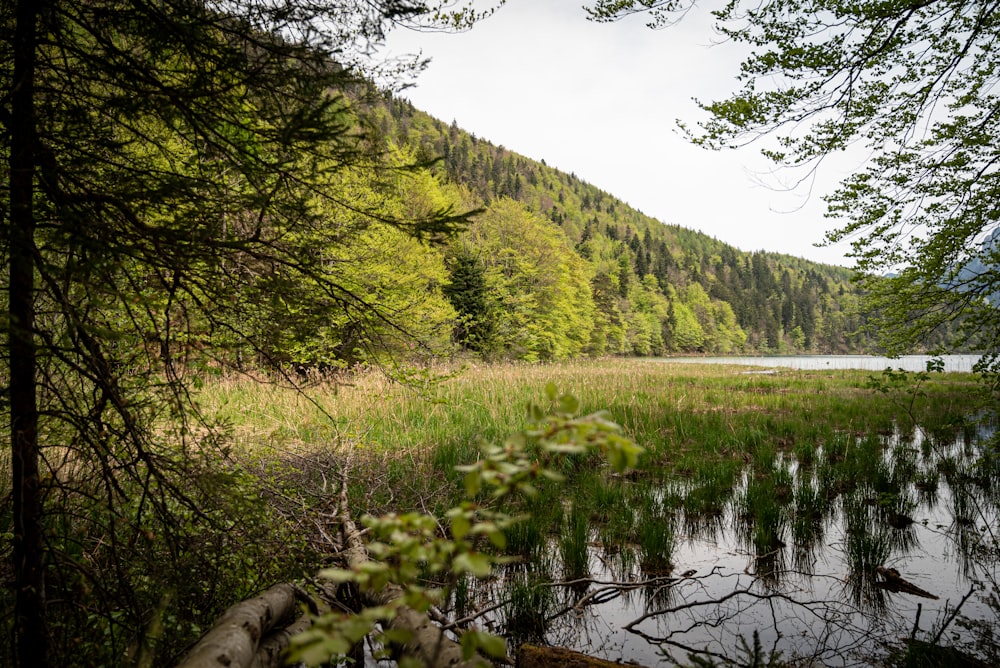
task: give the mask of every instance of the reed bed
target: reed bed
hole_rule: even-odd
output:
[[[553,381],[561,391],[576,395],[584,413],[605,409],[647,453],[640,467],[700,481],[730,477],[733,463],[749,463],[769,471],[780,452],[800,457],[805,465],[843,456],[857,435],[889,434],[898,426],[910,428],[917,417],[926,428],[957,428],[973,406],[978,384],[969,374],[937,374],[910,396],[905,389],[884,393],[871,386],[872,372],[775,370],[772,374],[733,365],[691,365],[658,360],[604,359],[533,365],[505,364],[433,369],[404,384],[378,370],[319,380],[303,389],[239,378],[224,378],[206,382],[198,397],[204,412],[230,426],[235,444],[246,452],[280,454],[288,451],[337,453],[363,462],[367,470],[380,470],[385,487],[403,481],[412,488],[409,495],[396,493],[379,500],[368,495],[368,503],[387,501],[418,507],[447,484],[457,485],[456,465],[478,459],[484,443],[497,443],[525,426],[528,403],[541,401],[545,384]]]

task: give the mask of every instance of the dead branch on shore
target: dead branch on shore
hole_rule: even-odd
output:
[[[477,668],[491,665],[479,655],[470,660],[464,660],[461,646],[446,635],[445,631],[426,615],[404,605],[397,608],[394,616],[383,624],[388,630],[401,631],[410,639],[394,647],[400,654],[420,659],[426,667]],[[358,570],[369,559],[366,547],[361,538],[362,533],[350,515],[347,496],[347,476],[346,468],[342,478],[340,497],[340,511],[339,516],[344,548],[342,555],[349,569]],[[367,607],[377,607],[384,606],[402,597],[404,592],[402,587],[391,583],[379,591],[363,590],[360,594],[362,603]]]

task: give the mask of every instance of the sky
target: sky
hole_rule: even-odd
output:
[[[802,176],[778,169],[761,156],[759,146],[713,152],[693,145],[678,129],[677,118],[694,127],[704,115],[692,98],[707,101],[722,99],[737,88],[736,74],[743,54],[738,45],[723,43],[711,28],[707,14],[696,6],[678,25],[656,31],[645,27],[649,17],[634,17],[607,25],[588,21],[580,0],[510,0],[493,15],[464,33],[435,33],[398,29],[389,34],[383,53],[387,56],[421,53],[431,63],[401,95],[425,112],[505,148],[575,175],[660,221],[698,230],[746,251],[767,250],[850,267],[848,243],[816,248],[836,222],[825,218],[823,195],[832,191],[840,179],[859,166],[846,160],[824,162],[814,177],[794,188],[790,187]]]

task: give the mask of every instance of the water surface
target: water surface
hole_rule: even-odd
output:
[[[839,369],[851,369],[879,371],[889,368],[915,372],[926,371],[929,360],[940,359],[944,362],[944,372],[971,372],[980,355],[970,354],[937,356],[921,355],[908,355],[895,358],[867,355],[808,355],[697,357],[671,357],[658,359],[674,363],[713,364],[727,364],[790,368],[804,370]]]
[[[768,466],[748,465],[721,499],[716,513],[698,514],[680,500],[697,486],[685,480],[658,482],[655,521],[676,539],[669,572],[644,571],[635,545],[605,543],[597,526],[590,531],[587,580],[572,587],[553,585],[556,601],[548,607],[543,641],[614,661],[633,661],[646,666],[690,664],[689,654],[717,660],[745,660],[740,648],[757,638],[761,648],[804,665],[875,665],[905,638],[932,640],[941,624],[948,623],[942,642],[974,651],[976,636],[968,625],[997,623],[996,586],[1000,580],[997,530],[1000,495],[994,484],[996,470],[983,471],[978,442],[996,427],[992,420],[947,440],[919,429],[875,438],[875,448],[858,436],[854,446],[870,452],[855,455],[848,440],[846,450],[821,452],[807,466],[784,454]],[[552,580],[568,579],[558,560],[559,547],[554,542],[540,564],[522,565],[477,592],[481,605],[507,597],[504,585],[523,576],[523,569],[539,568]],[[911,586],[934,598],[887,588],[877,569],[892,569]],[[486,616],[493,629],[505,628],[503,613]],[[754,496],[753,490],[765,486],[765,494]],[[950,615],[959,606],[958,622]]]

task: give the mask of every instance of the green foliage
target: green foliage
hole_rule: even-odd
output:
[[[509,356],[530,361],[560,359],[579,356],[590,342],[594,307],[586,264],[573,251],[564,233],[551,222],[532,214],[522,205],[512,200],[501,199],[476,216],[468,231],[459,237],[457,243],[474,248],[482,264],[486,291],[490,301],[473,322],[490,323],[498,343]]]
[[[432,218],[455,204],[427,171],[405,171],[381,186],[375,170],[345,170],[325,185],[326,200],[317,202],[318,214],[328,222],[314,230],[301,232],[299,241],[316,263],[308,276],[302,276],[295,266],[276,267],[243,290],[245,316],[256,324],[256,336],[252,343],[268,364],[291,364],[301,367],[338,367],[373,361],[438,356],[448,353],[455,313],[441,291],[449,278],[441,254],[422,241],[384,221]],[[398,152],[386,166],[401,168],[414,157]]]
[[[503,445],[490,448],[478,463],[458,467],[464,474],[465,500],[445,513],[450,536],[438,535],[438,518],[423,513],[391,514],[380,517],[365,516],[362,520],[373,538],[366,547],[372,558],[351,569],[326,569],[319,575],[336,583],[353,583],[364,591],[380,592],[390,585],[400,587],[402,594],[378,609],[347,617],[337,613],[322,616],[314,630],[293,638],[289,659],[317,665],[342,654],[357,640],[373,630],[378,620],[391,618],[402,604],[423,612],[442,598],[442,591],[423,587],[420,579],[427,574],[444,576],[454,586],[462,577],[486,578],[509,559],[486,549],[488,545],[499,552],[507,548],[505,530],[520,519],[491,508],[514,496],[534,496],[540,481],[562,479],[552,467],[556,457],[600,450],[616,472],[635,466],[642,449],[623,436],[620,428],[601,413],[579,416],[579,401],[571,395],[559,395],[553,383],[546,385],[547,409],[535,404],[529,405],[529,427],[507,439]],[[481,651],[494,656],[503,654],[504,642],[484,633],[462,637],[462,650]],[[383,636],[382,641],[388,644],[394,640]]]
[[[653,220],[574,176],[535,162],[424,115],[403,100],[391,99],[383,120],[389,133],[417,148],[418,155],[441,157],[439,172],[441,179],[468,189],[468,206],[491,206],[507,198],[520,202],[526,211],[549,220],[564,232],[577,256],[586,261],[594,307],[590,312],[590,339],[583,350],[587,354],[659,355],[674,352],[804,351],[833,353],[864,350],[871,340],[857,331],[863,322],[854,311],[857,289],[850,283],[851,271],[772,253],[744,253],[697,232]],[[503,313],[498,302],[477,305],[480,318],[461,321],[456,338],[465,342],[469,327],[492,326]],[[502,336],[486,347],[478,336],[465,346],[491,356],[528,356],[523,346],[505,350]],[[493,258],[467,238],[449,257],[468,255],[482,261]],[[689,288],[695,284],[708,296],[709,308]],[[520,310],[532,315],[532,306],[526,303]]]
[[[0,8],[1,169],[5,182],[0,209],[5,320],[0,368],[9,392],[0,409],[11,429],[11,496],[14,508],[12,614],[22,665],[89,663],[84,649],[98,653],[93,663],[123,663],[132,644],[150,665],[147,622],[171,652],[195,631],[193,618],[216,612],[218,596],[244,593],[228,576],[247,577],[256,548],[234,549],[226,531],[248,521],[246,540],[258,539],[256,515],[233,499],[258,497],[239,482],[228,481],[220,453],[226,430],[201,414],[189,392],[202,376],[232,367],[259,369],[293,361],[337,364],[418,347],[439,348],[448,341],[452,311],[438,289],[447,280],[442,261],[417,241],[437,241],[463,223],[428,174],[404,170],[414,159],[390,151],[366,121],[369,86],[360,76],[372,44],[400,19],[453,24],[454,13],[418,2],[263,5],[253,2],[122,3],[105,0],[71,0],[46,4],[17,0]],[[205,597],[177,580],[181,573],[214,593]],[[218,475],[218,495],[205,494],[201,483]],[[182,623],[169,619],[182,604],[193,611]],[[95,627],[107,633],[99,650],[90,641]]]

